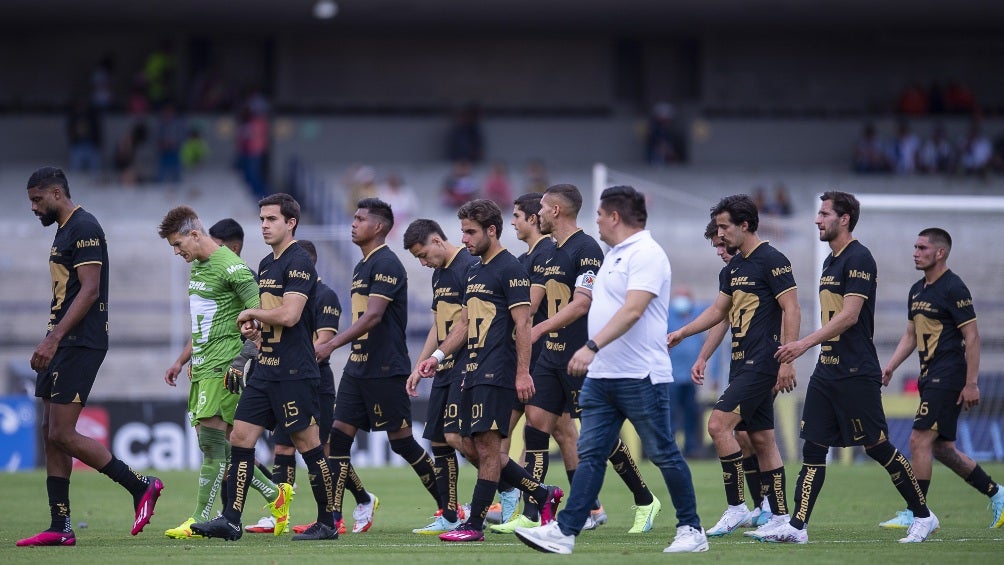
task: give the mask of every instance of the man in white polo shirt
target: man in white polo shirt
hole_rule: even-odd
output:
[[[647,217],[644,195],[631,187],[619,186],[604,190],[596,217],[601,240],[611,247],[604,260],[593,287],[593,300],[588,316],[589,341],[574,354],[567,367],[570,375],[582,375],[589,371],[579,397],[582,427],[578,446],[579,466],[572,483],[568,504],[555,521],[537,528],[517,528],[514,533],[529,546],[543,552],[570,554],[601,487],[608,457],[625,419],[630,420],[641,438],[646,455],[661,470],[677,514],[677,533],[665,552],[700,552],[708,550],[707,538],[700,524],[690,470],[671,435],[669,385],[673,380],[672,369],[664,338],[670,294],[671,270],[668,257],[645,228]]]

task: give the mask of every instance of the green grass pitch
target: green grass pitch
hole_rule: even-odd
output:
[[[193,508],[196,477],[195,472],[168,472],[161,475],[166,485],[151,524],[136,538],[129,535],[133,514],[128,495],[106,477],[90,471],[74,473],[71,488],[73,523],[87,522],[87,528],[76,527],[77,547],[16,548],[14,542],[47,526],[48,515],[43,472],[4,475],[2,493],[6,514],[0,525],[0,561],[7,563],[61,563],[86,564],[125,563],[381,563],[387,565],[412,565],[428,563],[492,563],[505,564],[568,561],[611,564],[678,562],[855,564],[934,563],[955,565],[1001,563],[1004,530],[990,530],[987,499],[943,467],[936,466],[929,501],[943,528],[924,544],[903,545],[896,542],[905,532],[878,529],[877,525],[903,506],[886,473],[876,464],[869,462],[848,466],[831,464],[809,528],[810,544],[803,546],[781,546],[756,543],[738,533],[712,540],[708,554],[668,555],[661,553],[675,530],[673,508],[658,470],[646,462],[641,469],[656,496],[663,500],[663,509],[651,533],[627,536],[633,514],[632,499],[620,479],[609,468],[601,497],[609,516],[608,524],[578,537],[573,556],[546,555],[528,549],[513,536],[488,533],[484,543],[446,544],[434,536],[413,535],[410,529],[426,525],[436,508],[409,468],[359,469],[363,482],[381,501],[372,530],[363,534],[347,534],[332,542],[292,542],[289,536],[245,534],[237,543],[203,539],[171,540],[162,531],[179,524]],[[700,461],[691,463],[704,527],[714,525],[725,505],[718,462]],[[293,524],[312,521],[316,511],[303,468],[298,470],[299,488],[291,509]],[[251,491],[244,518],[248,524],[262,516],[260,495]],[[472,466],[461,468],[461,500],[469,499],[475,476]],[[555,483],[566,487],[560,461],[556,456],[550,464]],[[798,465],[787,466],[790,504]],[[992,464],[984,467],[999,480],[1004,479],[1004,465]],[[351,496],[347,496],[346,513],[351,523]]]

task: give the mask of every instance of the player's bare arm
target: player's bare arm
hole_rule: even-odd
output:
[[[318,359],[322,359],[331,355],[334,350],[351,342],[355,339],[367,333],[380,323],[390,303],[389,299],[379,296],[370,296],[367,300],[365,311],[349,328],[325,342],[315,344],[315,353]]]
[[[530,335],[531,331],[530,310],[529,305],[519,304],[510,308],[510,313],[515,325],[515,345],[517,358],[515,382],[518,399],[525,403],[529,401],[535,392],[534,384],[530,372],[529,364],[531,349]]]
[[[413,397],[418,397],[418,392],[417,387],[420,380],[423,377],[419,371],[419,366],[421,362],[431,357],[436,348],[437,342],[437,334],[436,327],[432,326],[429,331],[421,352],[419,356],[420,361],[416,365],[406,382],[406,389],[409,395]]]
[[[177,378],[181,372],[184,365],[190,361],[192,354],[192,343],[191,338],[189,338],[182,352],[171,367],[169,367],[165,374],[164,381],[170,386],[176,386]]]
[[[828,322],[819,329],[801,339],[787,343],[781,346],[775,354],[775,358],[782,363],[790,363],[802,355],[809,349],[841,334],[856,324],[865,300],[861,295],[844,295],[843,309],[832,317]]]
[[[727,321],[723,320],[711,328],[708,332],[703,345],[694,364],[691,369],[691,379],[695,384],[703,386],[704,382],[707,363],[724,338],[730,327]]]
[[[577,287],[573,293],[571,301],[553,315],[537,324],[532,329],[531,337],[533,344],[542,336],[548,333],[557,331],[571,324],[588,313],[592,300],[592,290]]]
[[[466,307],[461,309],[461,313],[457,320],[453,325],[445,340],[439,346],[439,350],[446,356],[457,353],[462,346],[466,344],[468,338],[467,334],[469,321],[468,316],[468,311]],[[431,355],[419,363],[416,369],[422,377],[429,377],[434,376],[440,361]]]
[[[979,404],[980,394],[978,383],[979,366],[981,345],[976,320],[960,327],[965,343],[965,357],[967,366],[966,375],[966,382],[957,402],[966,410]]]
[[[799,334],[801,315],[796,289],[792,288],[776,298],[782,311],[781,336],[782,344],[797,340]],[[794,366],[790,362],[779,365],[778,379],[773,392],[787,393],[794,390],[797,384]]]
[[[904,334],[901,338],[891,358],[883,370],[882,379],[882,384],[887,387],[891,380],[895,371],[908,357],[915,349],[917,344],[916,333],[914,322],[911,319],[907,324],[906,330]]]
[[[730,297],[720,292],[715,301],[692,321],[681,328],[667,335],[667,347],[672,348],[686,338],[690,336],[707,330],[726,319],[732,301]]]
[[[102,264],[89,263],[75,267],[81,288],[60,321],[35,349],[30,360],[31,368],[36,371],[45,370],[50,364],[63,337],[73,329],[84,317],[99,297]]]

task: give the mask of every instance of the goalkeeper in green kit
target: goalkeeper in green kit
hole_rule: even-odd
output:
[[[188,403],[190,421],[197,431],[199,447],[203,454],[203,463],[200,471],[196,506],[192,514],[178,526],[165,531],[166,537],[180,539],[192,538],[191,523],[211,521],[214,500],[227,489],[221,487],[230,457],[229,435],[242,382],[253,358],[257,355],[257,345],[251,340],[243,341],[236,321],[241,310],[259,307],[259,289],[254,275],[242,259],[225,246],[220,246],[208,235],[194,210],[187,206],[178,206],[169,211],[159,226],[159,235],[169,243],[176,254],[192,265],[189,285],[192,337],[179,357],[163,377],[169,386],[175,386],[184,365],[190,361],[191,388]],[[256,468],[251,484],[268,502],[267,506],[276,520],[275,536],[281,534],[288,522],[289,504],[293,494],[291,484],[276,485]]]

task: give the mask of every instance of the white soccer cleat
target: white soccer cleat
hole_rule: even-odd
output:
[[[756,538],[763,535],[771,530],[789,522],[791,516],[787,515],[778,515],[776,516],[772,515],[766,522],[759,526],[754,530],[750,530],[743,533],[744,536]]]
[[[562,533],[556,520],[552,520],[547,525],[531,528],[516,528],[513,533],[528,546],[538,551],[547,553],[572,554],[576,537]]]
[[[754,534],[752,537],[762,542],[775,543],[798,544],[804,544],[808,543],[807,529],[797,529],[786,522],[760,535]]]
[[[677,532],[672,543],[662,551],[665,553],[705,552],[709,549],[708,539],[703,529],[698,529],[685,525],[677,528]]]
[[[354,525],[353,523],[352,533],[362,533],[367,531],[372,527],[374,514],[379,505],[379,500],[377,496],[367,491],[370,498],[368,503],[357,505],[353,513]]]
[[[925,541],[931,535],[937,531],[940,527],[940,523],[932,510],[927,518],[914,517],[913,522],[907,532],[907,536],[898,540],[901,543],[919,543]]]
[[[719,521],[710,529],[705,533],[709,537],[720,537],[731,533],[740,527],[750,519],[751,511],[743,504],[733,506],[729,506],[723,514]]]

